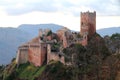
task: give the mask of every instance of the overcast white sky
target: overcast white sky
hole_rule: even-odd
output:
[[[84,12],[89,10],[90,11],[96,11],[97,15],[97,29],[111,27],[116,27],[120,26],[120,0],[0,0],[0,27],[17,27],[21,24],[36,24],[49,23],[53,23],[57,24],[62,25],[69,28],[73,30],[79,31],[80,23],[80,12]]]

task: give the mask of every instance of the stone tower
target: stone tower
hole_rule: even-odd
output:
[[[89,12],[84,12],[82,13],[81,11],[81,31],[80,33],[83,37],[84,34],[88,34],[88,38],[90,38],[96,31],[96,12],[91,12],[87,11]]]
[[[41,29],[39,29],[39,37],[42,37],[43,35],[43,30]]]

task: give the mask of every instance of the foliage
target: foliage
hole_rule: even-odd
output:
[[[82,36],[79,34],[77,34],[77,38],[81,38]]]
[[[54,43],[51,48],[52,52],[58,52],[59,50],[60,44],[58,43]]]
[[[72,80],[72,74],[73,76],[72,71],[71,67],[68,67],[64,65],[60,62],[58,61],[59,62],[55,61],[46,66],[45,70],[43,71],[42,75],[41,75],[37,78],[34,80]]]
[[[11,68],[11,73],[8,73],[8,70],[6,70],[4,78],[4,80],[10,80],[17,79],[21,79],[34,80],[34,78],[40,75],[45,68],[45,66],[37,67],[36,67],[33,65],[29,63],[27,63],[19,65],[18,69],[17,67],[16,67],[12,69]]]
[[[3,78],[3,73],[5,66],[3,65],[1,66],[0,67],[0,80],[4,79]]]
[[[51,29],[47,34],[47,36],[50,36],[52,33]]]
[[[105,36],[104,39],[106,43],[106,45],[109,50],[112,54],[118,53],[118,51],[120,48],[120,34],[118,33],[116,33],[111,36]]]
[[[63,49],[63,54],[64,52],[67,57],[65,57],[65,61],[67,62],[71,61],[69,62],[72,62],[72,60],[77,62],[77,61],[81,62],[79,61],[83,61],[84,52],[86,51],[85,47],[84,47],[80,44],[72,44],[70,47]],[[71,58],[74,57],[74,60]],[[77,60],[78,59],[80,60]]]
[[[8,65],[5,69],[3,73],[3,80],[10,80],[14,79],[16,74],[15,70],[16,66],[16,61],[14,60],[12,60],[11,64]]]
[[[16,71],[17,71],[18,75],[17,73],[17,77],[21,78],[22,79],[34,80],[34,78],[41,74],[42,71],[44,70],[45,66],[39,67],[35,67],[34,65],[27,63],[26,64],[22,64],[18,67]]]
[[[120,34],[119,33],[115,33],[114,35],[113,33],[111,37],[109,37],[113,40],[117,40],[116,39],[120,40]]]
[[[108,55],[109,57],[110,53],[107,47],[103,38],[101,37],[100,36],[100,35],[96,33],[94,36],[93,34],[93,36],[88,43],[87,50],[87,51],[90,55],[90,56],[94,55],[98,55],[100,57],[98,58],[105,59]]]
[[[67,57],[65,57],[65,61],[67,62],[71,62],[74,68],[73,72],[74,74],[74,75],[75,78],[73,79],[80,80],[78,79],[82,80],[84,75],[91,75],[91,77],[96,77],[96,80],[100,79],[100,76],[99,76],[101,72],[101,70],[100,70],[102,66],[103,61],[108,57],[111,55],[108,49],[105,44],[104,40],[103,39],[100,35],[96,33],[97,34],[95,34],[89,39],[88,44],[86,47],[81,46],[83,45],[78,44],[74,44],[67,48],[63,49],[63,51]],[[78,75],[82,75],[81,76],[79,79]],[[92,78],[91,80],[93,80]],[[92,72],[94,73],[91,73]]]

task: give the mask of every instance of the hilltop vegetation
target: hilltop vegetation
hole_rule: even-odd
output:
[[[36,67],[29,63],[27,63],[19,65],[19,66],[18,68],[15,61],[12,61],[12,63],[6,67],[6,68],[3,73],[4,73],[3,76],[3,80],[33,80],[42,73],[42,72],[45,68],[45,66],[40,67]]]
[[[36,80],[73,80],[73,76],[72,69],[74,68],[67,66],[63,65],[61,62],[53,61],[51,61],[46,67],[42,74],[35,79]]]
[[[114,34],[110,35],[112,36],[105,36],[104,38],[106,45],[111,53],[115,54],[117,51],[117,54],[120,50],[120,33],[116,33]]]
[[[3,78],[3,73],[5,66],[1,65],[3,66],[0,66],[0,80],[4,79]]]

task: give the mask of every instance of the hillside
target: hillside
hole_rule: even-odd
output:
[[[3,76],[3,80],[14,80],[12,79],[17,80],[33,80],[42,73],[46,66],[38,67],[36,67],[29,63],[23,64],[22,64],[18,67],[17,68],[15,60],[13,60],[10,65],[9,64],[3,72],[4,73]]]

